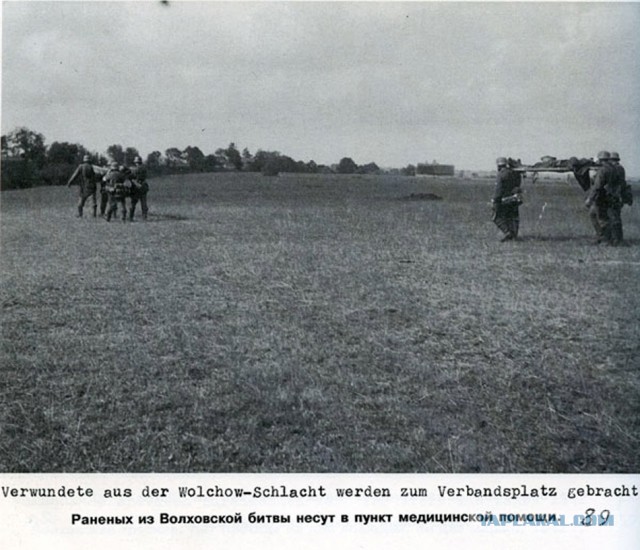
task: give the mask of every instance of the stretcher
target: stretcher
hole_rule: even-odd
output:
[[[587,191],[591,184],[591,180],[590,171],[598,169],[601,165],[590,159],[578,159],[574,157],[567,160],[557,160],[552,157],[543,157],[541,162],[530,165],[524,165],[518,160],[508,159],[510,168],[515,172],[524,174],[532,173],[532,182],[535,183],[538,177],[539,173],[572,173],[583,191]]]

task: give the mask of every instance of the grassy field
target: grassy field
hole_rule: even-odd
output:
[[[149,222],[126,223],[74,217],[76,193],[66,188],[38,188],[1,194],[1,333],[0,472],[638,472],[640,463],[640,204],[624,209],[625,235],[631,247],[595,247],[580,188],[563,183],[527,183],[521,215],[521,242],[500,244],[489,214],[493,182],[393,177],[209,174],[151,180]]]

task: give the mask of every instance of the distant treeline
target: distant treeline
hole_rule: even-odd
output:
[[[93,164],[104,166],[112,160],[124,165],[131,165],[139,154],[138,150],[134,147],[115,144],[108,147],[104,154],[90,151],[80,144],[56,141],[47,146],[43,135],[22,126],[2,137],[1,161],[1,190],[25,188],[43,185],[64,185],[85,155],[89,155]],[[280,173],[311,173],[373,174],[390,173],[415,176],[416,168],[412,164],[403,169],[381,170],[374,161],[360,166],[348,157],[344,157],[336,164],[329,166],[310,161],[298,161],[277,151],[258,150],[254,155],[245,147],[241,152],[233,142],[225,148],[219,148],[213,153],[205,155],[198,147],[189,146],[182,150],[172,147],[163,152],[153,150],[144,160],[150,177],[162,175],[225,171],[259,172],[267,176],[274,176]]]

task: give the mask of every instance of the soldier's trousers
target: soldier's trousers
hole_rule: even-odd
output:
[[[90,203],[93,209],[93,216],[96,216],[97,203],[96,202],[96,190],[81,190],[79,196],[77,207],[79,217],[82,217],[83,211],[84,206],[88,199],[91,199]]]
[[[622,206],[620,202],[616,201],[609,204],[607,212],[609,220],[609,229],[610,241],[613,246],[621,243],[623,239],[623,232],[621,216],[621,212]]]
[[[107,191],[105,190],[101,190],[100,195],[100,213],[101,215],[105,215],[106,213],[109,200],[109,195]]]
[[[107,221],[110,221],[112,216],[114,216],[117,211],[118,205],[120,202],[122,211],[122,220],[126,222],[126,206],[124,197],[117,197],[109,196],[109,202],[108,209],[106,215]]]
[[[610,239],[610,227],[607,204],[603,201],[595,201],[589,208],[589,214],[592,225],[595,231],[598,242],[608,242]]]
[[[131,205],[129,215],[130,220],[133,220],[134,215],[137,203],[140,202],[141,208],[142,219],[145,220],[147,219],[148,210],[147,199],[147,193],[131,195]]]
[[[510,239],[514,239],[518,236],[519,228],[519,209],[518,205],[498,205],[494,213],[493,221],[506,237]]]
[[[621,202],[614,199],[608,199],[594,202],[589,209],[590,219],[595,230],[598,242],[607,242],[615,245],[619,243],[623,240],[623,232],[621,216]]]

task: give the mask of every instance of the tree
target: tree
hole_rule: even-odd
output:
[[[28,188],[42,183],[41,172],[46,163],[46,149],[44,136],[25,127],[20,127],[2,137],[2,157],[0,183],[2,189]]]
[[[89,153],[90,155],[92,164],[94,164],[100,166],[104,166],[108,165],[109,161],[109,160],[105,155],[97,153]]]
[[[242,170],[242,158],[240,153],[233,142],[231,142],[225,152],[225,154],[230,165],[231,165],[237,170]]]
[[[253,161],[253,156],[250,152],[248,148],[245,147],[242,152],[242,163],[243,170],[248,171],[250,171],[250,168]]]
[[[416,174],[416,166],[411,164],[410,164],[403,168],[402,167],[401,173],[402,175],[409,176],[415,176]]]
[[[203,152],[197,147],[188,146],[182,153],[182,158],[185,159],[188,164],[190,169],[196,171],[203,171],[204,167],[204,160],[205,156]]]
[[[270,163],[270,171],[274,170],[279,171],[279,159],[281,155],[278,151],[264,151],[259,149],[254,156],[252,161],[249,166],[248,170],[254,172],[262,172],[268,163]]]
[[[127,166],[133,163],[136,157],[140,156],[138,150],[134,147],[127,147],[124,152],[124,159],[123,165]]]
[[[9,154],[8,142],[7,137],[6,135],[2,135],[1,138],[1,158],[4,159],[8,158]]]
[[[381,173],[379,168],[375,162],[370,162],[370,163],[358,167],[357,172],[359,174],[377,174]]]
[[[279,159],[275,157],[272,157],[267,160],[262,167],[261,171],[262,175],[267,176],[277,176],[280,171],[279,163]]]
[[[203,161],[203,170],[206,172],[212,172],[216,170],[217,164],[216,156],[212,154],[206,155]]]
[[[125,164],[125,154],[123,149],[121,145],[113,144],[108,147],[106,152],[110,159],[120,164]]]
[[[27,162],[32,163],[35,167],[40,168],[46,163],[46,154],[45,139],[42,134],[32,131],[25,127],[19,127],[6,136],[6,152],[8,157],[19,158]]]
[[[47,148],[46,159],[49,164],[77,164],[81,162],[84,155],[89,153],[82,145],[55,141]]]
[[[149,169],[158,169],[161,164],[162,153],[159,151],[154,151],[148,155],[146,160],[146,164]]]
[[[167,166],[172,167],[179,166],[183,166],[186,164],[182,157],[182,152],[177,147],[172,147],[165,150],[165,155]]]
[[[338,165],[337,169],[338,173],[343,174],[353,174],[357,170],[358,166],[351,158],[346,157],[341,159]]]
[[[298,172],[298,166],[295,160],[290,157],[286,155],[281,155],[279,158],[279,168],[280,172],[290,173],[294,173]]]

